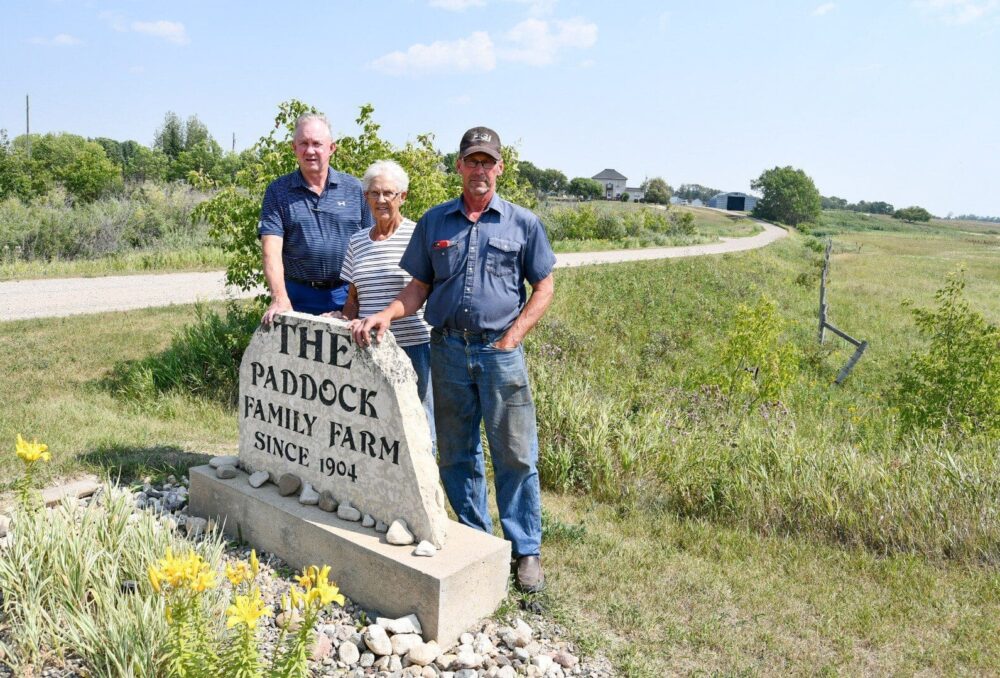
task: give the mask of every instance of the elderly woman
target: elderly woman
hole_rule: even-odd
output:
[[[384,309],[410,281],[411,276],[398,265],[413,233],[415,223],[401,215],[400,208],[407,195],[408,175],[398,163],[390,160],[373,162],[362,178],[363,191],[375,221],[373,228],[360,231],[351,237],[340,277],[349,284],[348,298],[343,309],[343,317],[355,322]],[[435,435],[431,383],[429,342],[430,328],[423,318],[423,308],[415,314],[392,322],[391,329],[397,343],[410,359],[416,372],[418,393],[427,415],[433,442]]]

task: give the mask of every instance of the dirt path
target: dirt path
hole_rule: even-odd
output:
[[[31,280],[25,281],[0,282],[0,321],[47,317],[59,317],[171,305],[249,296],[253,294],[225,288],[223,271],[200,273],[186,273]],[[764,230],[761,234],[742,238],[723,238],[722,242],[691,246],[580,253],[557,254],[557,268],[594,264],[694,256],[742,251],[763,247],[787,235],[783,229],[759,221]]]

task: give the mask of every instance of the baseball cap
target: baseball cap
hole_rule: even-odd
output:
[[[501,160],[501,146],[499,136],[494,130],[486,127],[479,126],[472,128],[465,132],[460,143],[459,157],[464,158],[471,154],[479,152],[485,153],[497,160]]]

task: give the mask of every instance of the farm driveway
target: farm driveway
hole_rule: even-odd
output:
[[[0,321],[97,313],[250,296],[254,294],[226,288],[223,272],[139,275],[54,279],[0,282]],[[763,247],[787,235],[786,230],[758,221],[764,229],[763,233],[743,238],[722,238],[722,242],[690,246],[580,253],[557,254],[557,268],[606,263],[695,256],[743,251]]]

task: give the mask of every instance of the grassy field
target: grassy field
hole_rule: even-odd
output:
[[[1000,658],[995,639],[1000,631],[1000,520],[1000,441],[984,437],[948,440],[902,434],[884,395],[907,355],[921,344],[903,300],[929,307],[946,274],[964,264],[970,303],[994,323],[1000,322],[1000,237],[947,229],[864,229],[828,222],[836,246],[829,283],[830,320],[872,345],[843,388],[829,384],[850,351],[836,340],[822,351],[815,346],[818,256],[809,238],[795,235],[760,251],[715,257],[559,270],[555,304],[527,345],[539,411],[546,513],[545,557],[551,584],[547,613],[567,623],[584,651],[608,653],[621,675],[997,674]],[[223,404],[171,393],[141,404],[117,398],[104,384],[115,363],[161,352],[173,331],[194,318],[190,306],[85,317],[0,324],[0,438],[11,449],[16,432],[45,440],[56,455],[49,474],[67,477],[84,469],[134,474],[196,463],[236,445],[235,415]],[[753,302],[762,292],[774,299],[803,358],[798,376],[781,402],[742,413],[705,385],[715,369],[722,340],[741,302]],[[10,488],[10,464],[0,469],[0,483]]]

